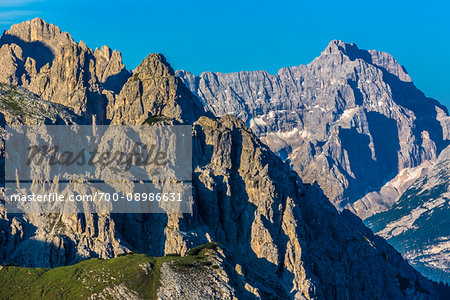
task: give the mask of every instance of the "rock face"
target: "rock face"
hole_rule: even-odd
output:
[[[0,73],[0,82],[23,86],[43,99],[62,104],[74,109],[75,112],[86,116],[95,115],[98,122],[103,123],[106,117],[106,107],[114,98],[114,94],[118,92],[130,75],[122,62],[120,52],[114,51],[105,46],[94,51],[88,48],[84,42],[76,43],[69,34],[60,30],[57,26],[47,23],[41,19],[36,19],[12,26],[10,30],[6,31],[0,39],[0,62],[2,66]]]
[[[0,130],[0,135],[2,139],[0,146],[0,158],[2,186],[4,186],[4,161],[5,157],[3,140],[5,139],[5,125],[18,125],[16,124],[29,125],[44,124],[53,125],[88,124],[88,120],[76,114],[70,109],[62,105],[42,100],[23,88],[0,83],[0,120],[2,127]],[[48,218],[41,216],[36,216],[31,222],[23,223],[19,218],[12,216],[8,217],[4,205],[3,187],[1,188],[0,213],[0,245],[0,256],[4,261],[7,256],[9,260],[15,260],[20,264],[29,264],[29,261],[34,262],[51,258],[58,264],[64,264],[64,260],[60,260],[60,255],[64,256],[64,252],[58,252],[57,248],[64,248],[64,238],[60,239],[57,235],[50,238],[58,247],[51,246],[47,247],[43,247],[38,239],[32,238],[25,242],[27,235],[33,222],[41,226],[42,234],[45,235],[45,227],[55,223],[47,224]],[[9,257],[13,253],[18,256],[14,258]]]
[[[218,248],[218,252],[209,250],[201,252],[207,257],[208,261],[202,265],[197,263],[189,264],[180,264],[173,261],[163,263],[160,268],[161,285],[157,292],[158,299],[190,299],[194,300],[207,299],[238,299],[238,293],[233,287],[232,279],[225,269],[226,260],[222,250]]]
[[[202,104],[185,86],[180,79],[174,76],[174,72],[163,56],[159,54],[150,54],[137,68],[132,76],[123,87],[114,104],[109,109],[112,115],[112,124],[142,125],[149,117],[162,116],[191,124],[201,116],[204,112]]]
[[[219,120],[200,118],[194,129],[195,135],[201,138],[196,144],[195,153],[199,154],[196,162],[195,177],[199,179],[195,186],[198,193],[198,214],[209,228],[209,234],[213,240],[217,240],[235,249],[235,257],[247,258],[236,262],[243,267],[246,281],[264,298],[285,294],[281,298],[292,296],[310,298],[318,297],[331,298],[341,297],[356,298],[360,296],[356,290],[371,290],[363,298],[382,297],[403,297],[393,291],[387,292],[387,285],[381,277],[374,282],[365,275],[370,270],[353,260],[360,255],[365,256],[367,265],[377,266],[375,272],[390,273],[383,253],[399,258],[391,249],[362,225],[358,219],[347,212],[339,214],[317,188],[302,184],[298,176],[255,137],[242,121],[230,116],[226,116]],[[275,274],[267,277],[263,286],[258,283],[256,274]],[[280,280],[298,292],[292,293],[277,284]],[[371,280],[371,287],[365,286]],[[334,266],[333,270],[329,269],[330,264]]]
[[[310,183],[317,182],[337,208],[349,208],[364,218],[389,207],[398,197],[405,188],[389,193],[388,200],[383,200],[381,188],[405,169],[416,168],[426,161],[433,161],[449,140],[449,119],[446,108],[433,99],[426,98],[414,85],[403,67],[389,54],[371,50],[367,51],[358,49],[356,45],[333,40],[319,57],[308,65],[281,69],[275,76],[264,71],[244,72],[226,74],[206,72],[196,76],[184,71],[176,72],[191,90],[204,101],[206,109],[218,116],[233,114],[243,119],[250,128],[275,152],[284,159],[288,159],[304,181]],[[377,197],[371,196],[361,199],[369,192],[379,193]]]
[[[255,137],[240,119],[230,116],[218,120],[202,117],[194,125],[195,205],[193,215],[60,215],[54,220],[47,215],[15,217],[3,219],[2,245],[2,249],[9,249],[2,260],[28,266],[56,266],[95,256],[106,258],[132,250],[153,254],[184,253],[191,247],[213,240],[221,243],[230,251],[226,265],[236,266],[232,276],[240,279],[232,286],[242,295],[266,298],[386,298],[433,297],[432,289],[429,282],[411,268],[386,242],[377,237],[349,212],[338,213],[317,188],[303,184],[294,172]],[[187,285],[185,276],[180,275],[178,284]],[[161,271],[171,273],[169,265]],[[160,293],[171,293],[170,289]],[[169,287],[174,282],[166,282]]]
[[[378,234],[386,239],[409,260],[412,265],[424,274],[438,282],[440,281],[450,283],[450,175],[450,145],[440,155],[436,163],[427,176],[415,181],[389,211],[377,214],[366,220],[367,224]]]
[[[374,235],[360,220],[347,210],[338,213],[317,186],[304,184],[288,163],[284,162],[257,138],[242,120],[232,115],[219,118],[203,116],[198,101],[181,82],[161,55],[149,55],[123,87],[119,95],[113,95],[105,110],[107,120],[110,115],[114,124],[139,124],[150,116],[159,116],[185,124],[193,124],[193,210],[191,214],[94,214],[34,214],[10,215],[0,204],[0,261],[25,266],[53,267],[70,264],[89,258],[111,258],[126,252],[135,251],[157,256],[168,254],[184,254],[193,247],[213,241],[221,244],[225,250],[217,259],[217,268],[206,274],[178,274],[171,264],[162,265],[161,273],[175,277],[160,280],[165,285],[159,291],[159,298],[173,297],[177,286],[197,288],[196,284],[189,281],[195,278],[216,282],[213,292],[186,291],[203,299],[212,294],[227,298],[300,299],[433,299],[437,297],[430,282],[409,266],[401,256],[382,239]],[[79,55],[66,56],[72,58],[89,57],[91,51],[81,45],[70,44],[63,49],[81,51]],[[80,100],[80,113],[90,116],[92,110],[83,110],[85,97]],[[422,145],[428,141],[432,149],[434,145],[424,132]],[[63,73],[72,69],[56,62]],[[135,295],[119,286],[119,290],[125,295]],[[419,154],[431,155],[434,150],[424,151]],[[68,102],[75,109],[79,104]],[[361,110],[361,119],[366,114]],[[90,67],[90,74],[96,74]],[[112,294],[107,289],[105,295]]]

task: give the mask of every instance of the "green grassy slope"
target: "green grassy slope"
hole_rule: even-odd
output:
[[[187,271],[191,268],[210,266],[209,262],[203,254],[203,250],[215,246],[215,244],[208,244],[193,249],[184,257],[173,255],[162,257],[151,257],[144,254],[130,254],[107,260],[97,259],[90,259],[71,266],[58,267],[53,269],[35,268],[28,268],[13,266],[2,266],[0,270],[0,299],[85,299],[94,294],[101,293],[105,288],[122,285],[138,294],[141,298],[150,299],[156,299],[156,292],[159,286],[160,266],[165,262],[172,261]]]

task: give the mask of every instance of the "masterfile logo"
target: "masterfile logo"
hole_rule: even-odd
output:
[[[191,211],[192,193],[192,127],[184,125],[119,126],[53,125],[51,126],[10,126],[6,127],[5,150],[5,161],[6,203],[9,212],[60,212],[133,213],[183,213]]]

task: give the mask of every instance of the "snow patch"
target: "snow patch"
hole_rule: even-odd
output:
[[[326,110],[322,107],[318,105],[315,105],[314,108],[319,109],[323,112],[326,112]]]
[[[341,116],[340,119],[341,120],[345,119],[349,119],[353,117],[353,115],[357,112],[358,108],[355,107],[355,108],[348,109],[344,110],[344,111]]]

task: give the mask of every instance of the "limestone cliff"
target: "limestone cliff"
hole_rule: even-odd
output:
[[[163,56],[159,54],[150,54],[144,60],[136,69],[133,75],[126,83],[123,87],[114,104],[111,104],[108,111],[111,116],[113,124],[142,125],[149,117],[156,116],[162,116],[182,122],[192,124],[200,116],[205,113],[201,102],[188,90],[180,79],[174,76],[174,72]]]
[[[41,19],[36,19],[12,26],[10,30],[6,31],[0,39],[0,62],[2,66],[0,70],[0,82],[23,86],[43,99],[62,104],[74,109],[76,113],[86,115],[95,115],[98,122],[103,123],[106,117],[106,107],[114,98],[114,94],[118,92],[130,75],[123,64],[120,52],[114,51],[105,46],[100,49],[93,50],[88,48],[83,41],[76,43],[70,35],[54,25],[47,23]]]

